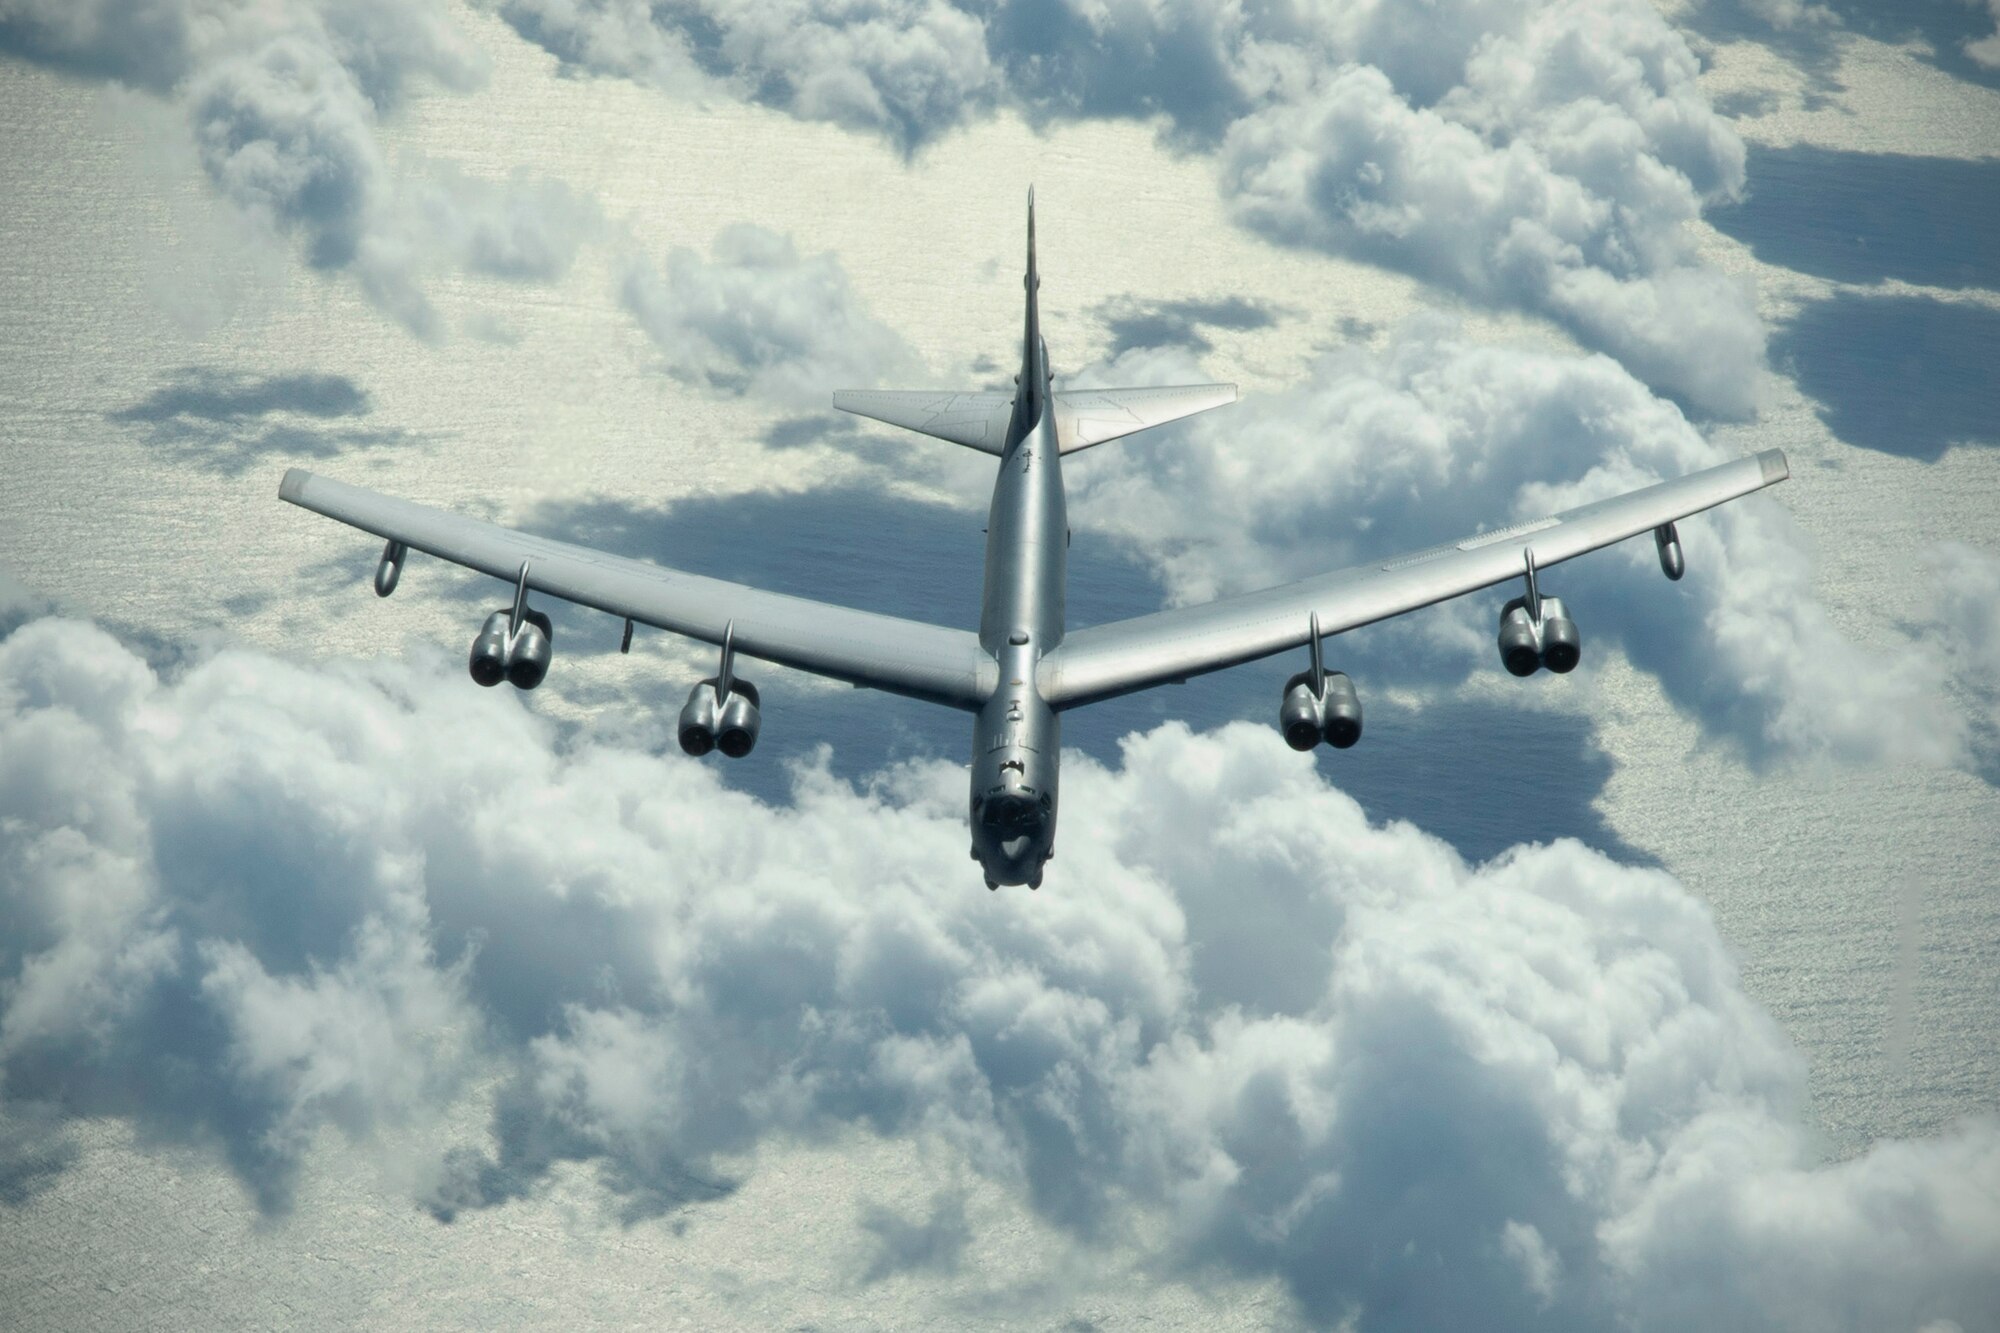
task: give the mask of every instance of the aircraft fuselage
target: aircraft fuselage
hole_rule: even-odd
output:
[[[999,666],[995,691],[975,716],[970,791],[973,856],[982,863],[989,884],[1040,884],[1044,864],[1052,853],[1058,802],[1060,725],[1056,712],[1040,697],[1036,682],[1037,661],[1062,641],[1064,629],[1068,524],[1047,354],[1039,330],[1031,211],[1022,360],[1014,412],[998,471],[988,520],[980,641]]]

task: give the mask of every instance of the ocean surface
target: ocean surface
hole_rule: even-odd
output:
[[[246,641],[311,660],[389,652],[457,660],[497,585],[418,561],[388,603],[368,592],[372,543],[278,505],[277,478],[293,464],[733,579],[947,624],[976,616],[985,462],[933,442],[786,431],[810,406],[779,410],[675,384],[615,300],[612,259],[588,250],[570,280],[547,292],[441,276],[433,293],[456,333],[421,351],[340,279],[304,272],[272,241],[246,235],[131,103],[36,70],[0,68],[0,370],[0,569],[139,646],[164,670],[220,642]],[[1368,732],[1354,751],[1321,754],[1321,770],[1379,820],[1409,820],[1479,861],[1518,843],[1573,836],[1621,860],[1663,865],[1712,906],[1754,992],[1806,1052],[1824,1151],[1838,1157],[2000,1107],[2000,813],[1992,774],[1799,765],[1755,771],[1676,713],[1650,678],[1610,661],[1588,706],[1523,706],[1500,673],[1435,699],[1362,678]],[[883,146],[739,107],[664,117],[643,89],[540,81],[519,50],[495,67],[495,98],[438,102],[397,130],[401,149],[481,165],[527,161],[599,193],[608,215],[653,256],[747,218],[841,256],[856,289],[947,384],[988,376],[1014,336],[1019,183],[1034,179],[1043,202],[1051,347],[1074,364],[1104,350],[1103,301],[1250,298],[1291,313],[1268,328],[1215,331],[1211,365],[1257,392],[1288,384],[1316,351],[1421,309],[1422,290],[1401,276],[1272,248],[1227,223],[1203,162],[1163,151],[1142,125],[1089,125],[1038,136],[1009,121],[974,129],[934,149],[919,172]],[[1780,498],[1815,539],[1820,591],[1842,629],[1864,642],[1915,625],[1922,550],[1944,539],[1995,549],[2000,480],[1993,366],[2000,363],[1992,164],[1760,148],[1749,202],[1712,219],[1752,273],[1786,270],[1772,351],[1784,384],[1758,423],[1714,431],[1735,449],[1787,448],[1795,476]],[[834,772],[857,779],[903,757],[962,757],[969,725],[953,713],[770,672],[764,743],[727,778],[770,802],[787,800],[791,768],[829,746]],[[581,736],[662,747],[703,650],[650,636],[624,659],[608,617],[559,612],[557,678],[531,703]],[[1069,716],[1065,744],[1114,764],[1121,736],[1174,718],[1201,729],[1240,717],[1269,722],[1288,663],[1267,662]],[[1154,610],[1161,586],[1134,556],[1080,524],[1071,558],[1073,623]],[[190,419],[172,395],[305,374],[280,429]],[[1466,311],[1476,336],[1561,341],[1531,321]],[[876,484],[905,449],[908,484]]]

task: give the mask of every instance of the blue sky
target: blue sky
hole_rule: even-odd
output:
[[[772,1322],[1566,1327],[1990,1328],[1999,1305],[2000,592],[1995,195],[2000,46],[1988,8],[1736,3],[1004,3],[43,3],[1,3],[0,412],[0,574],[0,1291],[33,1327],[201,1315],[217,1323]],[[1236,380],[1241,404],[1073,459],[1074,621],[1106,620],[1405,551],[1771,446],[1788,451],[1791,483],[1683,526],[1689,577],[1668,585],[1643,542],[1558,571],[1587,643],[1577,674],[1518,683],[1498,669],[1483,596],[1337,639],[1370,716],[1356,751],[1296,757],[1270,725],[1288,663],[1262,663],[1071,717],[1060,854],[1041,893],[986,894],[965,854],[962,717],[765,669],[766,739],[743,764],[686,761],[669,727],[708,650],[558,609],[556,673],[532,697],[471,687],[462,652],[499,587],[422,560],[379,602],[366,540],[276,503],[288,465],[710,573],[953,624],[972,616],[989,459],[830,414],[834,388],[1003,385],[1017,334],[1022,195],[1040,200],[1045,320],[1058,374],[1080,384]]]

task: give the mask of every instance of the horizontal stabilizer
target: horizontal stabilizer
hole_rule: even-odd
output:
[[[1067,454],[1236,401],[1239,393],[1233,383],[1183,386],[1065,390],[1054,393],[1054,410],[1061,453]]]
[[[1060,452],[1067,454],[1236,401],[1239,393],[1233,383],[1182,386],[1061,390],[1052,395]],[[1002,454],[1015,403],[1010,393],[994,391],[976,392],[854,390],[835,393],[834,407],[996,455]]]
[[[875,391],[836,391],[833,401],[836,408],[940,438],[998,456],[1002,453],[1013,408],[1013,395],[1005,392]]]

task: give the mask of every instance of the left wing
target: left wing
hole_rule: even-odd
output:
[[[997,667],[972,633],[760,590],[535,536],[292,469],[286,473],[279,491],[281,499],[417,550],[516,584],[526,564],[529,589],[718,645],[732,629],[736,652],[831,678],[970,710],[976,710],[993,690]]]
[[[1324,637],[1523,576],[1529,550],[1538,569],[1548,567],[1785,480],[1790,474],[1782,451],[1768,451],[1550,517],[1515,524],[1369,566],[1356,567],[1198,606],[1179,608],[1072,632],[1037,667],[1041,694],[1056,709],[1070,708],[1264,657],[1308,643],[1314,616]]]

